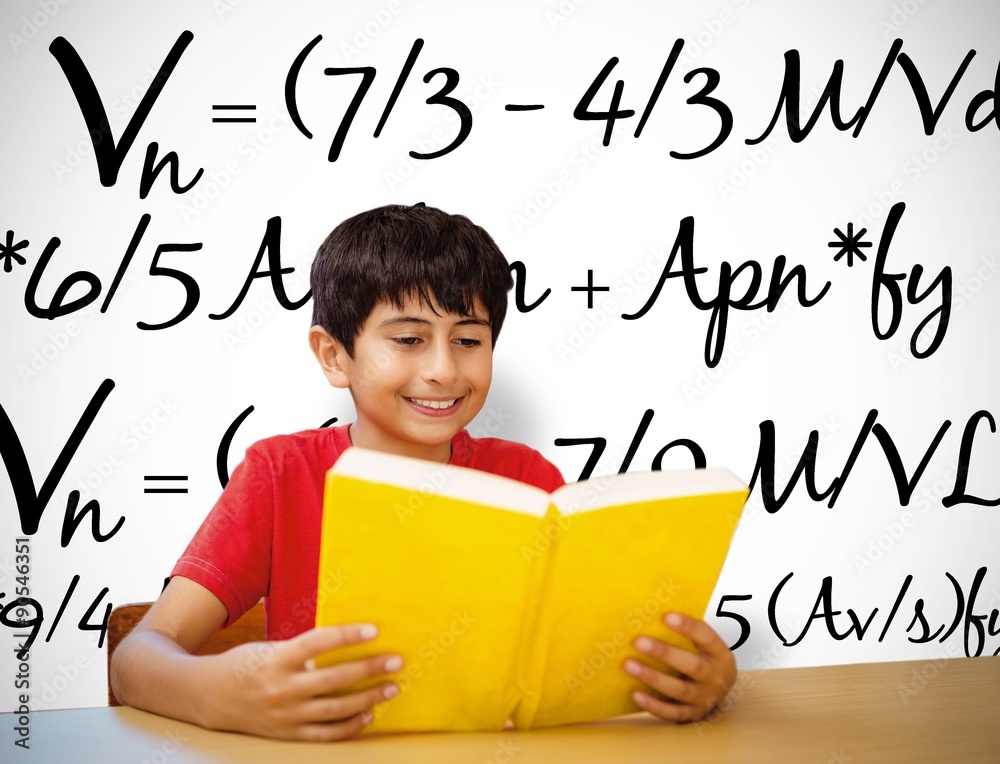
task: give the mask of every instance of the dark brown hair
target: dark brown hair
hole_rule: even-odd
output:
[[[488,311],[495,346],[507,310],[507,293],[513,285],[509,264],[489,234],[464,216],[450,214],[422,204],[411,206],[390,205],[366,211],[345,220],[333,230],[319,248],[311,269],[314,325],[320,325],[353,356],[354,342],[376,304],[386,302],[402,308],[405,299],[415,296],[433,309],[435,303],[446,312],[462,315],[472,314],[477,297]]]

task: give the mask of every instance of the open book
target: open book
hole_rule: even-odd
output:
[[[381,631],[375,641],[339,650],[317,660],[318,665],[393,652],[402,655],[405,667],[391,678],[400,685],[400,696],[377,706],[370,731],[455,730],[501,730],[509,718],[520,729],[604,718],[639,711],[630,693],[644,686],[621,668],[627,656],[656,666],[631,646],[641,633],[694,649],[664,626],[661,615],[672,610],[702,618],[717,581],[747,494],[747,487],[726,469],[679,470],[606,476],[563,486],[551,495],[534,487],[476,470],[353,448],[343,454],[326,476],[316,626],[361,622],[375,623]],[[351,691],[383,681],[382,677],[352,686]]]

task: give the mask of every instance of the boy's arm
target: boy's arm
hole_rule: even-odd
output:
[[[649,636],[640,636],[633,643],[638,650],[677,671],[680,676],[671,675],[632,659],[626,660],[623,667],[625,671],[646,683],[650,691],[633,693],[633,698],[640,707],[666,721],[689,722],[704,718],[720,703],[735,683],[737,672],[735,659],[730,649],[713,628],[703,621],[677,613],[667,613],[663,620],[669,628],[690,640],[698,651],[693,653]]]
[[[329,698],[326,694],[366,678],[400,670],[402,661],[396,656],[384,655],[313,670],[308,667],[315,656],[349,644],[368,641],[377,636],[374,626],[359,624],[313,629],[285,642],[251,642],[215,656],[192,655],[226,619],[226,609],[218,598],[199,584],[180,576],[174,577],[147,614],[117,648],[111,664],[110,679],[114,693],[122,703],[210,728],[246,732],[271,737],[316,740],[336,740],[354,735],[372,720],[370,706],[397,695],[398,687],[390,681],[364,691]]]

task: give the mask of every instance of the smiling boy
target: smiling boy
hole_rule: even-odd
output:
[[[493,438],[472,438],[464,429],[482,408],[492,379],[492,352],[505,317],[511,280],[509,265],[489,235],[465,217],[418,205],[383,207],[354,216],[335,228],[318,250],[311,272],[314,307],[309,343],[330,385],[349,390],[357,412],[354,424],[273,437],[254,444],[172,572],[170,582],[145,618],[116,650],[111,669],[112,690],[121,702],[207,727],[288,739],[337,740],[355,735],[372,720],[372,705],[396,697],[400,687],[389,678],[366,690],[330,697],[330,693],[371,677],[385,677],[403,669],[400,656],[386,655],[314,669],[315,656],[377,637],[377,628],[370,623],[314,628],[324,474],[344,450],[356,446],[492,472],[552,491],[564,482],[557,468],[528,446]],[[637,705],[666,720],[689,721],[706,715],[734,684],[736,671],[732,653],[707,623],[676,614],[665,614],[667,625],[696,644],[695,654],[642,635],[634,641],[637,650],[676,670],[678,677],[630,659],[621,667],[650,686],[647,692],[634,694]],[[192,655],[216,629],[234,621],[264,596],[268,642],[245,644],[216,656]]]

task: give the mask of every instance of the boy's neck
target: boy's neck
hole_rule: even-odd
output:
[[[439,444],[428,445],[397,442],[386,442],[377,437],[373,437],[356,422],[349,425],[348,432],[349,439],[354,446],[440,463],[450,462],[452,445],[450,441]]]

